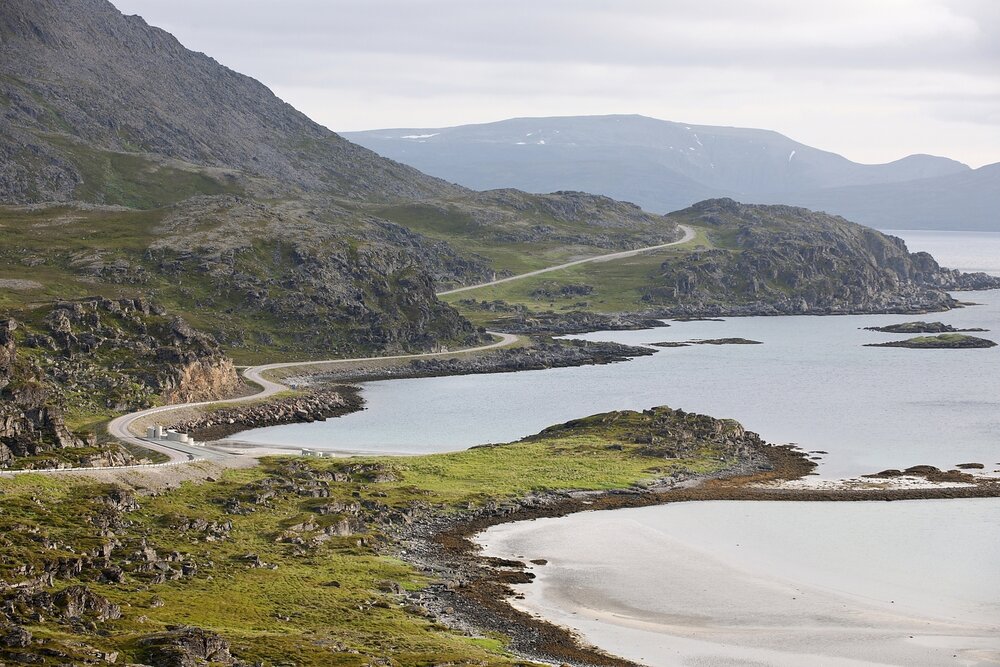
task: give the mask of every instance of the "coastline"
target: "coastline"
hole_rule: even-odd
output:
[[[714,475],[687,479],[645,489],[592,493],[538,493],[522,499],[447,516],[422,516],[395,534],[398,549],[395,555],[445,581],[416,594],[419,603],[432,609],[439,618],[452,627],[479,632],[501,632],[511,638],[510,649],[526,659],[580,666],[611,667],[635,667],[640,664],[614,655],[603,648],[589,645],[569,628],[541,619],[516,604],[517,593],[511,585],[530,583],[535,576],[527,563],[484,556],[475,538],[491,527],[542,518],[556,518],[582,512],[645,507],[670,503],[717,500],[839,502],[857,502],[1000,497],[1000,480],[979,477],[975,485],[856,488],[795,488],[784,485],[803,478],[814,467],[805,454],[786,446],[768,446],[766,451],[773,467],[770,471],[761,460]]]
[[[763,664],[781,667],[870,663],[931,667],[943,664],[986,665],[1000,660],[1000,605],[996,604],[997,577],[984,574],[998,553],[986,534],[970,543],[977,526],[996,526],[1000,508],[995,501],[912,501],[905,503],[761,503],[715,502],[680,504],[616,512],[614,516],[592,513],[499,526],[476,538],[488,557],[546,562],[528,566],[533,582],[515,587],[514,607],[571,628],[584,640],[650,667],[715,664]],[[927,542],[936,528],[915,518],[949,516],[950,535],[961,535],[962,544],[977,545],[976,555],[960,556],[944,539]],[[950,568],[935,576],[943,559]]]

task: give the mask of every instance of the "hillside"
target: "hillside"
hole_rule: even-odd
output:
[[[416,350],[478,341],[481,335],[451,309],[434,298],[435,285],[475,281],[496,270],[482,254],[455,252],[443,236],[417,234],[404,227],[416,202],[458,208],[518,246],[525,238],[546,251],[593,253],[604,247],[636,247],[650,238],[670,240],[680,235],[673,223],[631,207],[625,209],[586,195],[541,198],[485,196],[425,175],[344,140],[274,96],[265,86],[184,48],[174,37],[136,17],[122,16],[107,0],[12,0],[0,12],[0,204],[17,205],[0,211],[7,242],[0,246],[0,278],[23,286],[0,295],[0,306],[95,294],[111,298],[150,295],[212,334],[238,357],[345,355],[356,352]]]
[[[769,130],[683,124],[634,115],[620,116],[521,118],[490,123],[443,128],[412,128],[348,132],[344,136],[381,154],[432,174],[474,188],[514,187],[537,193],[575,188],[637,203],[650,211],[666,212],[680,209],[707,198],[728,197],[747,202],[802,205],[839,214],[862,223],[887,228],[922,228],[1000,230],[995,212],[1000,206],[1000,175],[991,167],[974,170],[950,159],[916,154],[886,164],[860,165],[832,152],[819,150]]]
[[[618,262],[586,264],[516,282],[475,289],[446,297],[469,317],[494,329],[518,332],[575,330],[587,311],[611,315],[623,312],[640,313],[648,317],[700,317],[799,314],[818,315],[885,312],[918,313],[948,309],[958,305],[946,290],[1000,288],[1000,279],[983,274],[965,274],[941,267],[927,252],[910,253],[902,240],[838,217],[792,206],[742,204],[730,199],[715,199],[669,214],[672,220],[697,232],[691,242]]]
[[[0,102],[3,106],[0,140],[4,168],[0,174],[0,200],[17,203],[71,199],[132,205],[127,196],[93,182],[98,177],[111,187],[138,164],[148,160],[147,169],[185,169],[184,163],[221,169],[189,177],[177,196],[237,187],[233,171],[353,198],[417,197],[459,192],[458,188],[377,156],[320,126],[275,96],[260,82],[227,69],[208,56],[185,49],[173,36],[135,16],[125,17],[106,0],[8,0],[0,11]]]

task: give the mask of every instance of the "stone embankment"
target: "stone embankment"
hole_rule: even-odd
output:
[[[483,355],[440,359],[436,358],[417,359],[405,364],[379,368],[364,368],[342,369],[313,376],[294,378],[295,381],[308,383],[357,382],[394,378],[430,377],[450,375],[497,373],[620,362],[641,356],[653,355],[655,350],[609,342],[577,341],[560,341],[552,343],[537,343],[530,347],[503,349]]]
[[[178,431],[191,434],[198,440],[217,440],[241,431],[268,426],[319,421],[360,410],[364,404],[355,387],[336,386],[319,388],[275,401],[245,405],[235,405],[214,410],[195,418],[185,420],[169,426]]]

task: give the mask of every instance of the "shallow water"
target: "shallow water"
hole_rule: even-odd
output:
[[[641,409],[662,405],[736,419],[774,443],[796,442],[805,449],[826,451],[819,474],[832,478],[920,464],[948,467],[964,462],[1000,464],[1000,350],[917,350],[863,347],[865,343],[891,340],[899,336],[862,331],[863,327],[913,320],[912,316],[874,316],[730,318],[723,322],[674,323],[668,328],[631,332],[599,332],[580,337],[636,344],[699,338],[740,337],[761,341],[763,345],[699,346],[659,350],[655,355],[618,364],[502,374],[383,381],[364,384],[367,410],[325,422],[256,429],[233,436],[248,442],[379,453],[422,453],[460,449],[481,443],[511,441],[569,419],[615,409]],[[945,263],[1000,272],[1000,234],[920,232],[894,232],[908,240],[912,250],[930,250]],[[1000,336],[1000,292],[962,293],[959,298],[985,304],[926,316],[958,326],[988,328]]]
[[[856,661],[906,665],[979,664],[987,650],[1000,660],[1000,533],[1000,501],[986,499],[959,501],[915,501],[888,503],[771,502],[701,502],[583,514],[496,526],[477,538],[488,554],[506,558],[547,559],[548,565],[534,567],[538,580],[519,589],[528,596],[519,606],[582,632],[584,638],[621,655],[653,664],[852,664]]]
[[[724,322],[673,323],[669,328],[628,332],[599,332],[581,338],[637,344],[698,338],[741,337],[762,341],[763,345],[697,346],[659,350],[655,355],[617,364],[503,374],[382,381],[364,385],[367,410],[329,421],[258,429],[233,436],[243,441],[357,451],[415,453],[455,450],[478,444],[514,440],[568,419],[615,409],[641,409],[662,405],[738,420],[773,443],[795,442],[806,449],[827,451],[820,473],[834,478],[920,464],[948,467],[965,462],[981,462],[992,467],[1000,461],[1000,371],[1000,348],[981,350],[918,350],[864,347],[864,343],[891,340],[899,336],[860,330],[864,327],[911,320],[911,316],[841,316],[837,317],[766,317],[732,318]],[[983,327],[1000,333],[1000,292],[964,293],[962,298],[986,304],[930,316],[955,325]]]

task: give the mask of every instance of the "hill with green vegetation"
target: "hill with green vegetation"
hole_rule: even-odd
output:
[[[930,336],[920,336],[902,340],[868,344],[869,347],[891,347],[915,349],[980,349],[996,347],[997,343],[988,339],[957,333],[946,333]]]
[[[965,274],[941,267],[928,253],[910,253],[902,240],[840,218],[796,207],[743,204],[727,199],[705,201],[667,217],[696,231],[695,237],[686,243],[618,261],[588,263],[518,281],[445,296],[476,323],[518,331],[558,328],[557,322],[575,319],[582,310],[608,313],[633,312],[662,317],[699,317],[753,315],[872,313],[884,312],[921,313],[955,307],[958,303],[946,290],[1000,288],[1000,279],[983,274]]]

